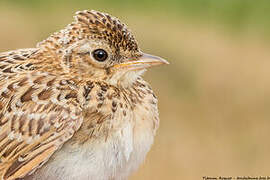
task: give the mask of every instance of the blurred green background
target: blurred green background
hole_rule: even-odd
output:
[[[134,1],[120,0],[101,0],[97,1],[87,0],[70,1],[66,0],[0,0],[0,52],[18,48],[34,47],[37,42],[45,38],[50,34],[62,28],[73,20],[72,17],[77,10],[92,9],[107,12],[118,17],[132,29],[142,49],[146,52],[161,56],[169,60],[171,65],[150,69],[145,77],[151,84],[159,98],[159,105],[161,122],[154,145],[147,157],[145,164],[129,179],[153,179],[157,180],[170,179],[200,179],[204,176],[264,176],[269,175],[270,149],[270,51],[270,0],[138,0]]]

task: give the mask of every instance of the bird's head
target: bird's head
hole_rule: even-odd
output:
[[[107,14],[92,10],[90,11],[81,11],[76,13],[75,21],[59,32],[56,33],[38,45],[43,50],[58,57],[54,59],[59,59],[51,64],[56,64],[61,71],[73,74],[79,78],[91,78],[98,80],[105,81],[110,84],[125,87],[130,85],[148,68],[154,66],[168,63],[167,61],[159,57],[143,53],[139,48],[135,38],[125,24],[121,23],[118,19]]]

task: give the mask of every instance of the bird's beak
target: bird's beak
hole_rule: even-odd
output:
[[[162,58],[155,56],[149,54],[143,53],[143,55],[137,59],[136,60],[132,59],[130,59],[120,64],[116,64],[114,67],[118,69],[118,68],[123,69],[134,70],[138,70],[147,68],[151,67],[165,64],[169,64],[170,63],[166,60]]]

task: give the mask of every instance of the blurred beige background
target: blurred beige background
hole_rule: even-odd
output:
[[[0,52],[20,48],[34,47],[35,44],[72,21],[72,17],[77,10],[88,9],[94,9],[107,12],[118,17],[132,29],[143,51],[164,57],[170,61],[171,65],[156,68],[149,70],[145,77],[151,84],[159,98],[159,105],[161,122],[154,145],[147,157],[145,164],[129,179],[133,180],[138,179],[144,180],[153,179],[157,180],[200,179],[204,176],[270,176],[270,153],[270,54],[270,1],[258,0],[165,0],[139,0],[131,2],[120,0],[112,1],[104,0],[96,1],[86,0],[68,1],[60,0],[56,1],[26,0],[0,0]]]

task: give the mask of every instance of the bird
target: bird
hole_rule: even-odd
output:
[[[0,180],[13,180],[17,179],[34,180],[70,180],[74,179],[87,180],[117,180],[127,179],[143,162],[153,143],[156,132],[159,126],[159,115],[157,103],[157,98],[150,85],[143,79],[143,75],[148,68],[159,65],[170,64],[167,60],[160,57],[144,53],[140,49],[136,40],[130,29],[117,18],[106,13],[93,10],[84,10],[76,12],[73,22],[61,30],[52,34],[46,39],[38,43],[35,48],[13,50],[0,53]]]

